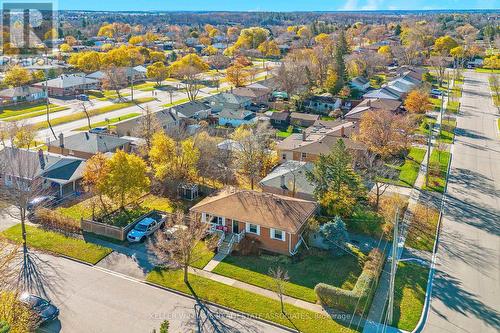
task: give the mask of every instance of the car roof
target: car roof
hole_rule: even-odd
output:
[[[145,225],[147,226],[154,222],[156,222],[156,220],[150,217],[147,217],[145,218],[138,223],[139,224]]]

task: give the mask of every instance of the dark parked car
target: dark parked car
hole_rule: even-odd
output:
[[[53,196],[40,196],[34,198],[29,201],[27,205],[27,209],[29,212],[33,212],[36,208],[41,207],[47,207],[52,205],[56,202],[57,198]]]
[[[38,319],[37,324],[40,325],[48,321],[56,320],[59,314],[59,309],[50,302],[38,296],[33,295],[28,293],[23,293],[20,298],[20,301],[23,303],[38,315]]]

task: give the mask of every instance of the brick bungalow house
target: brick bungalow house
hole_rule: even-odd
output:
[[[260,242],[260,247],[265,250],[286,255],[294,255],[303,241],[302,235],[308,220],[317,212],[317,203],[301,199],[254,191],[226,189],[204,199],[189,210],[205,223],[209,223],[213,231],[218,230],[223,231],[226,237],[237,243],[244,237],[250,237]]]
[[[337,121],[329,123],[329,127],[319,126],[312,126],[306,129],[301,133],[293,134],[278,143],[276,148],[278,153],[279,163],[283,163],[291,160],[298,161],[313,162],[317,160],[321,154],[328,154],[339,139],[343,139],[347,148],[352,151],[355,156],[359,152],[363,152],[367,149],[364,145],[351,139],[351,136],[359,130],[358,126],[356,122]]]
[[[99,81],[91,78],[86,77],[82,74],[64,74],[56,78],[49,80],[46,82],[44,81],[33,84],[33,87],[44,89],[47,85],[48,95],[51,96],[57,96],[61,97],[68,96],[74,96],[81,93],[85,90],[93,89],[97,89],[100,85]]]

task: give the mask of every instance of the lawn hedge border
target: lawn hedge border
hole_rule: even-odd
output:
[[[329,307],[348,312],[354,312],[361,315],[365,306],[357,306],[360,304],[364,304],[372,298],[382,269],[384,260],[384,254],[378,249],[373,249],[368,255],[361,274],[352,290],[348,290],[336,287],[328,284],[322,283],[317,284],[314,289],[321,303]]]

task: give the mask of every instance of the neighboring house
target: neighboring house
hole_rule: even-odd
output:
[[[254,103],[263,103],[268,102],[269,99],[271,95],[271,91],[269,88],[265,89],[253,88],[249,86],[247,87],[241,87],[233,89],[232,94],[243,97],[249,98]]]
[[[292,112],[290,115],[290,123],[293,125],[304,127],[308,127],[314,124],[314,122],[320,119],[319,115],[303,113],[296,112]]]
[[[396,75],[397,77],[408,76],[412,77],[415,81],[421,82],[423,78],[423,75],[428,72],[428,69],[421,67],[405,66],[401,66],[396,69]]]
[[[241,125],[254,123],[256,121],[256,117],[255,113],[244,109],[236,109],[238,110],[230,109],[223,109],[219,114],[219,122],[218,120],[220,126],[226,126],[237,127]]]
[[[64,74],[58,77],[47,81],[39,82],[32,85],[37,88],[43,89],[47,86],[49,96],[73,96],[81,93],[85,90],[96,89],[98,88],[100,84],[98,80],[86,77],[82,74]]]
[[[0,152],[0,164],[9,161],[0,168],[4,172],[1,176],[3,184],[8,187],[14,184],[16,178],[19,182],[21,177],[30,183],[40,185],[40,195],[53,195],[60,198],[68,196],[81,191],[81,181],[83,172],[85,165],[85,161],[81,159],[59,156],[44,152],[41,150],[35,151],[7,147]],[[20,175],[17,167],[9,167],[17,163],[26,167]]]
[[[315,201],[314,192],[315,186],[307,178],[306,173],[312,170],[313,164],[308,162],[290,160],[278,166],[259,182],[260,188],[265,192],[308,200]]]
[[[197,101],[190,101],[190,102],[171,107],[172,112],[180,118],[201,119],[206,119],[211,113],[211,107],[205,103]]]
[[[221,93],[208,98],[209,105],[210,105],[212,113],[218,113],[225,109],[231,109],[235,110],[240,109],[244,109],[251,105],[252,102],[250,98],[236,95],[227,92],[225,93]]]
[[[341,107],[342,103],[341,99],[334,97],[329,94],[319,95],[313,96],[305,100],[304,103],[305,108],[314,112],[324,114],[328,114],[332,111]]]
[[[123,70],[123,72],[126,77],[126,81],[129,82],[133,81],[137,83],[137,82],[141,82],[146,80],[146,73],[147,69],[143,66],[137,66],[135,67],[126,67],[116,69],[118,70]],[[97,71],[86,75],[86,78],[97,80],[102,83],[102,81],[106,79],[107,74],[103,71]]]
[[[359,76],[354,78],[353,78],[350,83],[351,88],[355,89],[359,91],[363,92],[367,91],[370,87],[370,82],[367,78]]]
[[[338,139],[343,139],[347,148],[355,153],[366,151],[366,146],[349,138],[360,129],[356,122],[338,122],[338,125],[332,128],[316,127],[309,128],[298,134],[293,134],[278,143],[276,148],[278,153],[279,163],[283,163],[290,160],[312,162],[316,161],[321,154],[328,154],[336,143]]]
[[[35,87],[29,86],[23,86],[21,87],[16,87],[5,89],[0,91],[0,104],[15,104],[25,102],[34,102],[46,99],[46,93],[43,89]]]
[[[276,128],[281,128],[288,127],[290,123],[290,112],[284,111],[280,112],[272,112],[272,114],[270,117],[270,121],[272,126]]]
[[[221,229],[229,237],[237,242],[245,236],[256,240],[262,249],[269,251],[286,255],[295,255],[300,245],[304,240],[302,236],[308,221],[318,211],[316,202],[267,193],[243,190],[231,190],[227,189],[204,199],[190,209],[191,212],[201,217],[201,221],[211,225],[211,230]]]
[[[368,112],[373,111],[378,112],[376,111],[386,110],[397,113],[401,111],[402,102],[398,100],[386,99],[380,99],[370,98],[364,100],[359,104],[348,112],[344,117],[346,120],[355,121],[360,121],[362,115]]]
[[[242,151],[242,145],[238,142],[234,140],[230,139],[226,139],[221,142],[217,144],[217,148],[220,150],[232,152],[238,152]]]
[[[156,120],[163,130],[167,132],[173,129],[178,127],[180,123],[180,118],[173,112],[169,109],[164,110],[153,113]],[[139,116],[133,118],[122,121],[114,124],[115,128],[115,133],[120,137],[124,136],[137,135],[137,130],[139,127],[144,116]]]
[[[363,98],[384,99],[401,100],[405,94],[386,86],[379,89],[369,91],[363,95]]]
[[[66,156],[72,156],[84,159],[88,159],[98,153],[106,153],[110,152],[113,153],[117,150],[121,150],[130,151],[130,140],[123,139],[119,137],[111,135],[88,133],[90,132],[82,132],[66,137],[61,133],[59,136],[59,140],[52,141],[47,144],[49,152],[59,154]]]

